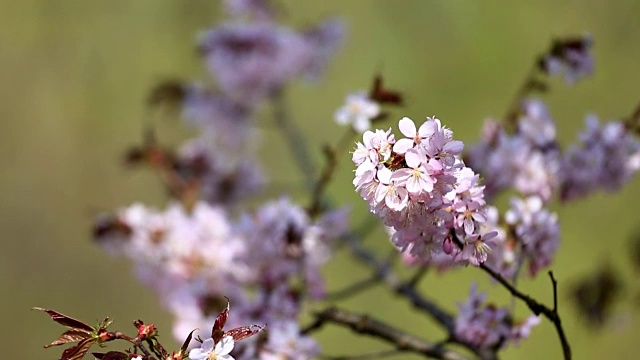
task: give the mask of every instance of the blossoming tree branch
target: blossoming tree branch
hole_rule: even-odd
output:
[[[323,150],[327,159],[320,169],[313,161],[313,152],[287,112],[284,88],[295,79],[318,79],[343,40],[345,27],[339,19],[330,19],[301,30],[279,24],[280,9],[263,0],[227,0],[222,3],[230,19],[201,34],[197,48],[216,87],[179,81],[165,82],[152,90],[148,105],[159,111],[175,109],[188,125],[196,128],[199,134],[176,149],[165,147],[150,128],[143,143],[127,151],[127,164],[155,170],[171,197],[166,209],[153,209],[139,202],[98,218],[94,230],[95,240],[110,253],[130,259],[141,282],[155,291],[161,304],[174,316],[173,335],[183,346],[169,351],[160,342],[156,326],[136,320],[134,335],[108,330],[111,323],[107,318],[95,327],[54,310],[37,308],[68,329],[49,346],[66,345],[60,360],[78,360],[90,354],[101,360],[258,359],[357,359],[381,357],[406,352],[437,359],[497,359],[504,348],[526,339],[541,321],[553,323],[558,339],[558,354],[571,359],[570,336],[563,327],[558,300],[558,284],[551,270],[560,242],[559,217],[548,207],[552,201],[569,202],[602,190],[612,192],[621,189],[640,168],[640,107],[621,119],[601,123],[594,115],[588,117],[574,144],[564,148],[557,142],[555,121],[538,93],[547,92],[549,77],[563,77],[570,86],[593,73],[592,40],[587,36],[558,38],[536,59],[503,118],[486,121],[479,142],[470,145],[456,139],[446,120],[431,114],[438,109],[425,109],[425,119],[400,118],[395,131],[388,127],[388,109],[404,105],[403,93],[388,88],[379,74],[367,90],[346,95],[346,103],[335,112],[335,121],[344,127],[344,135]],[[254,156],[258,113],[265,103],[272,104],[275,120],[308,187],[308,204],[296,204],[286,195],[253,208],[242,201],[262,193],[268,182]],[[471,289],[454,314],[436,303],[436,294],[420,292],[418,284],[427,271],[434,268],[440,271],[474,271],[487,276],[531,311],[524,319],[514,315],[514,306],[493,304],[475,284],[458,284]],[[438,339],[405,331],[402,323],[386,323],[372,314],[353,313],[339,303],[374,284],[382,284],[442,328],[447,336]],[[400,264],[381,258],[362,244],[373,226],[354,226],[347,223],[347,208],[338,208],[325,191],[336,170],[354,170],[353,186],[369,207],[373,221],[384,226],[389,237],[386,241]],[[383,353],[338,356],[324,352],[313,334],[330,325],[353,329],[353,336],[370,336],[391,346]],[[339,248],[348,251],[355,261],[370,269],[371,278],[340,290],[325,288],[322,270]],[[534,298],[517,288],[518,277],[537,277],[541,273],[549,274],[549,302]],[[127,343],[127,350],[94,351],[115,340]],[[502,193],[513,194],[507,208],[495,207],[493,200]],[[405,279],[398,275],[397,267],[415,268],[414,276]],[[352,165],[340,163],[353,143]],[[308,313],[311,302],[317,310]]]

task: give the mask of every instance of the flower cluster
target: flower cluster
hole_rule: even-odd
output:
[[[556,40],[548,54],[542,57],[540,64],[540,68],[550,76],[559,76],[564,75],[565,81],[570,84],[575,82],[582,77],[588,76],[593,72],[594,60],[590,50],[593,42],[591,37],[589,35],[581,37]]]
[[[570,200],[585,196],[598,189],[613,191],[619,190],[640,168],[640,141],[618,120],[601,125],[595,116],[587,116],[586,121],[586,128],[579,136],[579,144],[571,146],[566,152],[563,162],[564,175],[561,186],[561,199]]]
[[[230,206],[259,192],[263,187],[265,180],[261,169],[251,155],[257,142],[257,135],[250,109],[235,102],[223,93],[209,91],[197,85],[188,85],[184,91],[182,110],[184,118],[198,129],[198,136],[182,145],[177,155],[178,173],[184,179],[197,179],[202,197],[210,203]]]
[[[504,189],[511,187],[526,196],[538,196],[546,201],[550,200],[555,190],[559,187],[560,177],[561,156],[557,146],[555,124],[543,102],[536,100],[528,100],[522,103],[522,114],[518,120],[516,132],[511,135],[498,123],[492,121],[486,122],[481,143],[472,146],[467,156],[469,166],[481,173],[485,183],[487,196],[492,197]]]
[[[371,99],[367,93],[363,92],[358,92],[347,95],[346,104],[335,112],[335,121],[341,125],[351,125],[356,132],[361,133],[370,129],[372,120],[380,115],[380,105],[375,101]]]
[[[208,69],[216,80],[221,90],[236,102],[247,105],[255,105],[278,90],[288,81],[298,76],[315,77],[319,75],[330,57],[340,44],[344,30],[342,22],[332,19],[301,32],[275,23],[273,18],[267,15],[271,12],[246,6],[246,10],[233,8],[231,12],[236,13],[245,11],[262,14],[262,21],[251,22],[234,20],[215,27],[202,34],[199,47]]]
[[[532,328],[540,322],[540,318],[536,316],[531,316],[521,323],[515,324],[510,316],[510,311],[506,307],[499,308],[492,305],[484,305],[486,298],[486,294],[477,292],[475,284],[471,288],[470,294],[466,302],[459,305],[459,312],[456,317],[455,322],[455,335],[460,339],[474,346],[481,348],[501,348],[512,342],[516,342],[521,339],[528,337]]]
[[[453,139],[452,131],[442,126],[439,119],[429,118],[418,128],[410,118],[404,118],[399,121],[400,132],[406,137],[397,141],[390,130],[365,131],[362,143],[358,143],[353,155],[353,161],[357,166],[353,183],[363,198],[369,203],[371,211],[380,217],[392,234],[392,242],[403,252],[428,262],[434,255],[443,253],[460,262],[477,265],[485,261],[490,247],[488,242],[496,233],[480,235],[478,226],[486,220],[484,210],[485,203],[483,189],[476,174],[461,161],[460,156],[464,143]]]
[[[331,239],[346,231],[345,215],[343,210],[328,213],[312,224],[304,210],[285,199],[265,205],[254,214],[246,214],[234,223],[223,207],[199,202],[189,212],[180,204],[171,205],[162,213],[137,204],[123,210],[111,221],[121,231],[101,231],[98,240],[113,252],[119,253],[131,258],[142,281],[157,291],[164,303],[177,317],[174,332],[178,339],[195,328],[207,328],[214,320],[216,314],[212,310],[218,308],[226,295],[235,305],[234,324],[251,323],[271,323],[267,345],[254,351],[276,353],[271,343],[280,341],[280,337],[291,339],[297,336],[303,347],[316,348],[308,344],[313,341],[296,331],[301,299],[307,296],[319,298],[325,293],[320,268],[329,258]],[[252,358],[251,351],[245,348],[243,358]],[[224,352],[226,348],[223,343],[217,351]]]
[[[497,271],[507,278],[512,278],[518,275],[518,271],[523,264],[528,263],[529,275],[536,276],[540,269],[547,267],[551,264],[560,242],[560,230],[556,214],[551,212],[544,208],[542,198],[533,196],[525,199],[511,198],[511,206],[503,217],[511,237],[497,236],[494,240],[496,247],[489,257],[488,263]]]

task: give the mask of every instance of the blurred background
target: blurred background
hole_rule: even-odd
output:
[[[128,146],[139,143],[149,116],[144,100],[153,86],[169,77],[196,81],[207,76],[195,48],[196,35],[221,18],[219,2],[211,0],[61,1],[0,1],[0,162],[5,166],[0,179],[0,226],[3,246],[0,252],[0,287],[1,349],[17,359],[58,358],[61,349],[41,349],[63,330],[42,314],[28,310],[33,306],[52,308],[92,323],[106,315],[116,319],[117,329],[133,330],[129,322],[138,318],[155,323],[170,341],[171,320],[151,291],[139,285],[125,259],[110,257],[90,240],[94,215],[138,201],[162,207],[167,201],[161,184],[151,171],[130,170],[122,166],[122,155]],[[587,113],[594,113],[605,120],[627,116],[640,100],[640,21],[640,1],[599,2],[557,1],[484,3],[465,1],[340,1],[304,2],[280,1],[286,12],[286,23],[300,27],[330,15],[342,16],[348,27],[348,37],[324,76],[315,84],[294,83],[287,92],[292,114],[314,150],[327,142],[334,142],[343,131],[333,121],[333,113],[348,92],[368,88],[374,73],[382,72],[389,87],[405,91],[408,106],[393,113],[387,125],[395,127],[402,115],[418,119],[435,114],[465,142],[476,141],[484,118],[502,115],[536,55],[547,49],[553,36],[592,34],[595,41],[596,74],[570,88],[560,80],[552,80],[552,92],[544,96],[557,122],[562,143],[572,142]],[[640,229],[636,209],[640,195],[640,178],[617,194],[601,194],[558,208],[563,239],[553,269],[560,283],[560,309],[576,359],[630,359],[637,356],[636,340],[640,326],[637,273],[633,273],[628,255],[630,237]],[[587,328],[568,299],[572,284],[607,263],[623,278],[622,301],[618,302],[603,330]],[[375,288],[346,302],[345,307],[374,315],[417,335],[438,339],[439,330],[386,290]],[[469,282],[476,279],[498,304],[509,304],[505,291],[488,283],[483,273],[471,268],[451,274],[429,274],[420,287],[450,310],[467,297]],[[284,161],[287,149],[266,111],[261,121],[263,144],[269,151],[260,152],[271,180],[294,189],[293,198],[306,200],[293,162]],[[560,346],[552,326],[544,320],[527,341],[504,352],[504,359],[544,359],[561,357]],[[378,342],[331,326],[317,336],[326,354],[369,352],[386,347]],[[330,195],[353,208],[351,219],[355,225],[367,216],[367,209],[352,188],[349,155],[344,153],[343,164],[330,188]],[[333,290],[366,276],[366,270],[339,254],[326,270],[328,286]],[[550,305],[553,293],[545,274],[533,280],[524,279],[519,286]],[[163,121],[156,126],[163,141],[176,145],[190,134],[179,122]],[[386,237],[380,232],[369,241],[383,254],[390,250]],[[264,199],[281,196],[282,188],[271,190]],[[519,304],[519,315],[528,314]]]

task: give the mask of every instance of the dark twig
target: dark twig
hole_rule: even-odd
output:
[[[570,346],[562,325],[560,317],[557,311],[557,284],[553,276],[552,272],[549,272],[553,285],[554,299],[554,308],[551,309],[536,300],[530,296],[521,292],[499,274],[484,264],[480,264],[480,268],[490,275],[491,277],[497,281],[515,297],[526,303],[526,304],[535,315],[539,315],[541,314],[553,323],[561,343],[565,360],[570,360],[572,356]]]
[[[638,103],[633,111],[630,116],[626,119],[625,123],[626,127],[637,134],[639,134],[640,132],[640,103]]]
[[[379,283],[379,277],[374,275],[374,276],[361,280],[334,292],[331,293],[326,296],[325,299],[327,301],[333,302],[345,299],[353,296],[360,292],[370,288],[374,286]]]
[[[416,307],[424,311],[434,319],[438,323],[446,328],[449,333],[453,333],[454,325],[453,317],[445,311],[417,292],[415,288],[401,281],[397,277],[393,272],[389,265],[380,261],[371,253],[359,245],[358,239],[353,236],[347,236],[344,240],[355,259],[371,268],[375,271],[375,276],[382,280],[396,293],[406,298]]]
[[[318,329],[326,323],[332,323],[351,328],[354,332],[373,336],[394,345],[398,350],[420,354],[431,358],[453,360],[465,360],[467,358],[460,354],[451,350],[447,349],[440,345],[431,343],[422,339],[415,337],[388,325],[367,315],[356,314],[333,307],[320,312],[315,313],[315,321],[308,327],[302,330],[305,334]]]
[[[324,146],[323,150],[325,157],[325,165],[320,174],[319,178],[316,182],[313,190],[311,204],[308,209],[308,212],[312,217],[319,214],[322,211],[323,201],[326,189],[330,182],[338,166],[339,159],[337,155],[343,152],[345,147],[347,146],[355,133],[353,129],[349,128],[342,136],[334,147],[328,145]]]
[[[335,150],[328,146],[323,147],[326,163],[320,175],[319,179],[314,186],[311,203],[308,209],[308,213],[310,217],[314,217],[323,211],[323,197],[325,190],[329,183],[334,173],[337,166],[337,159]]]
[[[325,360],[360,360],[373,359],[377,359],[389,356],[396,355],[402,351],[396,349],[387,350],[372,353],[356,355],[332,356],[324,356],[322,355],[318,358]]]
[[[553,290],[553,311],[556,312],[557,312],[558,305],[557,304],[557,282],[554,276],[552,271],[549,271],[548,273],[552,282]]]
[[[515,129],[517,118],[520,111],[522,99],[526,97],[532,90],[536,88],[537,81],[535,76],[537,72],[537,65],[535,62],[528,72],[520,86],[516,92],[503,119],[505,125]]]
[[[427,273],[429,268],[426,266],[422,265],[417,269],[413,275],[406,283],[407,285],[412,287],[415,288],[420,281]]]
[[[445,328],[450,337],[447,342],[461,344],[482,359],[497,359],[496,353],[490,349],[480,349],[469,344],[455,336],[455,326],[454,317],[446,311],[418,292],[411,280],[404,282],[399,279],[394,273],[389,264],[378,260],[376,256],[360,245],[357,237],[353,236],[349,236],[342,239],[350,250],[354,258],[373,270],[375,275],[386,284],[388,288],[406,299],[416,308],[424,312],[437,323]]]

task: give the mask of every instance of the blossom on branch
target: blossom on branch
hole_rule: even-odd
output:
[[[371,127],[371,120],[380,115],[380,107],[378,103],[370,99],[365,92],[351,93],[347,96],[345,105],[337,110],[335,114],[335,121],[341,125],[351,125],[355,131],[361,133],[367,130]]]
[[[390,130],[366,131],[353,154],[353,160],[357,167],[353,184],[364,200],[368,202],[372,212],[378,215],[389,229],[392,242],[400,251],[424,262],[442,254],[457,262],[478,265],[484,261],[491,246],[488,242],[495,234],[479,235],[480,226],[485,220],[483,186],[479,184],[478,176],[459,159],[464,143],[453,139],[453,132],[442,125],[439,119],[429,117],[418,129],[412,120],[405,117],[399,121],[400,130],[405,137],[397,141]],[[455,232],[457,244],[454,248],[451,230]]]
[[[511,342],[516,342],[529,336],[532,327],[540,323],[540,319],[536,316],[531,316],[521,323],[514,324],[509,311],[506,307],[499,308],[491,304],[485,305],[486,294],[477,292],[477,286],[473,283],[468,299],[463,303],[459,304],[459,312],[456,317],[455,322],[455,335],[460,339],[474,346],[481,348],[501,348]]]
[[[205,339],[200,348],[194,348],[189,353],[189,359],[194,360],[235,360],[230,354],[234,346],[234,341],[231,336],[227,336],[215,344],[212,338]]]
[[[558,39],[554,42],[550,51],[540,60],[540,68],[550,76],[564,76],[565,80],[568,84],[572,84],[581,78],[590,75],[593,71],[594,65],[594,61],[591,49],[593,42],[591,36],[587,35],[582,37]]]
[[[566,201],[583,197],[596,190],[603,189],[611,192],[618,190],[631,179],[634,174],[640,170],[640,140],[631,133],[621,121],[614,121],[601,125],[595,116],[588,116],[585,120],[585,128],[579,135],[579,143],[571,146],[567,151],[563,159],[564,174],[561,186],[561,198]]]

